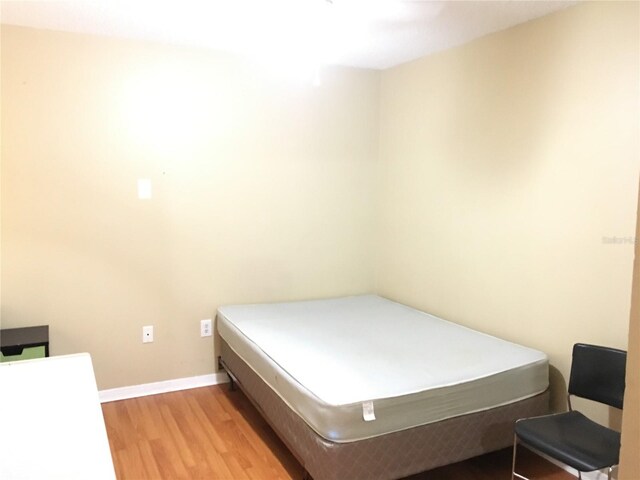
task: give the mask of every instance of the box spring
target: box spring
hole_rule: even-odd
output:
[[[249,398],[314,480],[387,480],[400,478],[507,447],[512,443],[514,421],[520,418],[548,413],[549,396],[547,391],[527,399],[479,412],[463,415],[433,423],[348,443],[336,443],[321,437],[302,420],[229,346],[223,339],[221,345],[221,358],[226,368]]]

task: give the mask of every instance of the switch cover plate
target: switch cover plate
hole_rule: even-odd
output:
[[[154,326],[151,325],[147,326],[143,326],[142,331],[142,342],[145,343],[150,343],[154,341],[154,332],[153,327]]]

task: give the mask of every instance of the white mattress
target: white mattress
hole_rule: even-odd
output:
[[[333,299],[287,303],[225,306],[218,309],[217,328],[222,338],[302,419],[322,437],[335,442],[356,441],[514,402],[542,393],[548,386],[548,359],[544,353],[481,333],[374,295],[365,295]]]

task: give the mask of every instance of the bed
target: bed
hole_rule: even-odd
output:
[[[286,303],[224,306],[218,309],[217,328],[221,338],[220,363],[256,406],[314,480],[399,478],[509,446],[512,441],[514,421],[518,418],[548,413],[548,359],[544,353],[472,330],[375,295]]]

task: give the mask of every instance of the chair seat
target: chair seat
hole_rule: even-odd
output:
[[[540,451],[580,471],[586,472],[604,468],[618,464],[621,434],[592,421],[578,411],[569,412],[521,420],[516,423],[515,430],[517,435],[523,442]]]

